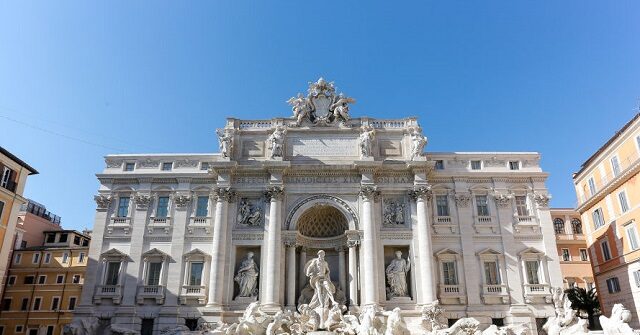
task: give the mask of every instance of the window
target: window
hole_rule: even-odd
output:
[[[107,262],[107,269],[105,279],[105,285],[118,285],[119,279],[119,275],[121,263],[117,261]]]
[[[533,260],[529,261],[526,261],[525,263],[527,279],[527,283],[530,284],[540,284],[539,271],[539,261],[537,260]]]
[[[16,280],[16,276],[9,276],[8,281],[8,285],[15,285]]]
[[[580,256],[580,260],[583,261],[588,261],[588,258],[587,249],[579,249]]]
[[[185,319],[185,325],[189,330],[194,331],[197,329],[198,325],[198,319]]]
[[[633,250],[637,250],[640,246],[639,244],[637,231],[635,226],[632,222],[625,227],[626,232],[630,248]]]
[[[67,242],[68,238],[68,234],[66,233],[62,233],[61,235],[60,233],[59,239],[59,243],[63,243]]]
[[[209,197],[207,196],[198,196],[197,198],[196,217],[207,217],[208,215],[208,207]]]
[[[489,210],[487,196],[485,195],[479,195],[475,197],[476,201],[477,213],[478,216],[488,216],[490,215]]]
[[[16,264],[20,264],[21,262],[22,255],[21,253],[17,253],[15,257],[14,262]]]
[[[594,226],[594,229],[597,229],[603,226],[604,226],[604,220],[603,213],[601,208],[598,208],[592,213]]]
[[[562,257],[563,261],[570,261],[571,259],[569,251],[569,249],[563,248],[562,251]]]
[[[154,319],[150,318],[143,318],[142,321],[140,334],[143,335],[153,335]]]
[[[564,220],[560,218],[556,218],[553,222],[554,226],[555,234],[563,234],[565,233]]]
[[[79,236],[74,236],[74,239],[73,244],[76,245],[80,245],[80,242],[81,240]]]
[[[55,243],[55,234],[47,234],[46,239],[46,243]]]
[[[27,241],[23,240],[22,239],[20,248],[26,248],[27,246]]]
[[[0,220],[2,217],[2,215],[4,207],[4,202],[0,201]]]
[[[76,301],[76,297],[70,297],[69,299],[69,303],[68,310],[75,310]]]
[[[79,254],[78,261],[79,263],[83,263],[85,259],[85,254],[86,253],[82,252]]]
[[[162,263],[160,262],[153,262],[148,264],[149,268],[148,267],[147,280],[147,285],[153,285],[151,286],[159,285],[160,281],[160,276],[162,268]]]
[[[444,168],[444,161],[442,160],[436,160],[435,163],[435,169],[438,170],[443,170]]]
[[[497,326],[498,327],[503,327],[504,325],[504,318],[492,318],[492,324]]]
[[[35,276],[31,275],[27,276],[24,277],[24,282],[22,283],[27,284],[34,284],[35,282]]]
[[[38,264],[40,259],[40,253],[37,253],[37,252],[33,254],[32,259],[32,263],[34,264]]]
[[[596,191],[595,181],[594,181],[593,177],[592,177],[588,179],[588,183],[591,196],[595,195]]]
[[[499,272],[498,263],[495,261],[486,261],[488,262],[484,262],[484,267],[486,284],[489,285],[499,285],[500,283],[500,276]]]
[[[637,270],[633,272],[634,276],[635,283],[636,287],[640,287],[640,270]]]
[[[59,284],[65,283],[64,282],[64,275],[57,275],[56,279],[56,283]]]
[[[200,166],[200,170],[208,170],[210,166],[211,165],[207,162],[202,162]]]
[[[45,264],[49,264],[51,260],[51,253],[46,253],[44,257],[44,262]]]
[[[581,221],[578,219],[573,219],[571,222],[572,230],[573,234],[583,234]]]
[[[46,335],[53,335],[54,333],[54,326],[50,325],[48,327],[47,325],[47,330]]]
[[[89,240],[83,239],[82,242],[82,246],[88,246],[89,244]]]
[[[58,297],[53,297],[52,300],[51,310],[58,310],[59,306],[60,298]]]
[[[472,160],[471,163],[471,169],[474,170],[481,170],[481,161],[479,160]]]
[[[449,209],[447,195],[438,195],[436,196],[437,214],[439,216],[449,216]]]
[[[615,156],[611,158],[611,164],[614,177],[619,175],[620,173],[620,167],[619,163],[618,158],[619,157]]]
[[[39,329],[35,328],[31,329],[28,329],[28,335],[38,335]]]
[[[609,246],[608,241],[605,240],[601,242],[601,247],[603,255],[604,260],[607,261],[611,259],[611,252]]]
[[[128,163],[125,163],[124,167],[124,171],[134,171],[135,167],[135,163],[131,162],[126,162]]]
[[[171,171],[172,169],[173,163],[171,162],[165,162],[163,163],[162,164],[162,171]]]
[[[159,197],[158,200],[156,211],[156,215],[154,215],[158,218],[166,218],[168,215],[168,209],[169,197]]]
[[[7,311],[11,309],[12,298],[4,298],[3,301],[2,305],[2,309],[3,311]]]
[[[117,216],[120,217],[127,217],[128,215],[129,204],[130,198],[128,197],[120,197],[119,199]]]
[[[13,171],[7,167],[4,167],[2,178],[0,181],[0,186],[5,188],[9,188]]]
[[[527,207],[526,196],[515,196],[516,209],[518,217],[519,216],[529,216],[528,208]]]
[[[509,161],[509,169],[512,170],[519,170],[520,168],[520,166],[519,161]]]
[[[608,291],[610,293],[616,293],[621,291],[618,279],[617,277],[613,277],[606,280]]]
[[[41,297],[36,297],[35,299],[34,297],[33,310],[36,311],[40,310],[41,303],[42,299]]]
[[[456,270],[456,263],[453,261],[444,261],[446,262],[442,262],[443,276],[443,281],[444,285],[458,285]]]
[[[23,326],[21,325],[16,325],[15,330],[18,334],[19,333],[23,332]]]
[[[81,283],[80,282],[81,276],[76,274],[77,275],[73,275],[72,279],[72,283],[77,284]]]
[[[69,259],[69,255],[68,252],[64,252],[62,256],[62,263],[64,264],[68,263]]]
[[[38,284],[43,285],[47,282],[46,281],[47,276],[45,275],[40,275],[38,278]]]
[[[25,311],[28,310],[29,300],[29,298],[23,298],[21,304],[21,311]]]
[[[204,264],[205,263],[199,262],[192,262],[190,265],[189,285],[194,286],[201,286],[202,284],[202,272]]]
[[[626,194],[623,190],[622,192],[618,193],[618,197],[622,213],[624,213],[628,211],[629,209],[629,205],[627,199]]]

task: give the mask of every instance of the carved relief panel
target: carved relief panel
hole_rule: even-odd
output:
[[[264,204],[261,199],[241,198],[239,202],[238,202],[236,218],[236,226],[239,228],[258,228],[263,225],[264,215]]]

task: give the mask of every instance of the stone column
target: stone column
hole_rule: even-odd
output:
[[[304,270],[306,264],[307,258],[307,248],[303,246],[303,247],[300,248],[299,271],[299,276],[298,280],[299,286],[299,290],[300,292],[304,288],[306,277]]]
[[[295,283],[296,279],[296,253],[295,251],[296,247],[295,240],[285,242],[287,250],[287,279],[286,283],[287,291],[287,307],[295,309],[296,303],[295,304],[296,287]]]
[[[358,294],[358,287],[357,258],[357,252],[356,248],[360,241],[354,240],[350,240],[346,243],[349,249],[348,253],[349,280],[349,302],[350,306],[358,306],[357,292]]]
[[[166,278],[165,302],[164,305],[166,313],[164,317],[159,318],[157,322],[159,326],[176,322],[171,319],[172,314],[177,314],[177,308],[166,308],[169,306],[179,306],[179,296],[182,290],[183,279],[180,275],[183,273],[185,236],[185,232],[190,216],[190,211],[187,207],[188,199],[181,197],[179,201],[173,200],[176,205],[176,211],[172,220],[172,235],[170,252],[173,257],[173,261],[164,263],[162,270],[163,274],[165,266],[167,267]],[[190,180],[179,178],[180,188],[187,190],[190,188]],[[189,269],[184,269],[185,273]]]
[[[228,203],[235,198],[235,192],[229,188],[217,188],[212,193],[216,202],[213,232],[212,251],[210,267],[209,284],[208,298],[207,307],[215,307],[220,308],[222,305],[222,290],[224,278],[224,266],[226,250],[226,225],[227,219]]]
[[[418,261],[420,266],[421,276],[420,289],[421,295],[418,304],[428,304],[437,299],[434,293],[434,284],[433,280],[434,274],[432,270],[433,255],[430,233],[430,229],[428,219],[428,201],[431,197],[430,185],[424,186],[417,186],[410,192],[410,196],[416,201],[417,221],[418,247]]]
[[[86,313],[90,315],[92,311],[91,308],[93,304],[93,298],[96,286],[101,284],[101,278],[97,275],[105,272],[99,268],[102,266],[100,258],[102,251],[100,243],[90,243],[88,259],[94,260],[87,262],[87,268],[85,274],[85,279],[79,305],[79,309],[78,314]],[[100,194],[95,196],[94,199],[97,205],[96,213],[93,228],[92,238],[96,241],[102,241],[104,236],[105,228],[108,218],[108,211],[113,201],[111,195]]]
[[[373,217],[373,203],[379,194],[374,185],[363,185],[360,192],[360,196],[362,200],[362,216],[363,234],[362,245],[364,254],[371,257],[365,257],[363,264],[364,269],[363,288],[362,287],[363,294],[362,305],[378,305],[378,296],[377,275],[375,271],[376,267],[375,261],[377,257],[373,257],[377,252],[375,246],[376,244],[374,231],[375,227]]]
[[[335,248],[338,252],[339,256],[339,282],[340,288],[345,294],[347,289],[346,284],[346,278],[347,272],[346,265],[345,252],[345,248],[342,246]]]
[[[279,186],[270,186],[265,193],[266,198],[270,201],[270,205],[269,224],[267,230],[267,238],[266,249],[267,253],[266,260],[266,269],[264,269],[265,279],[265,287],[261,289],[262,295],[261,304],[268,308],[270,307],[276,309],[280,307],[279,299],[280,277],[281,243],[281,210],[284,191],[283,187]]]

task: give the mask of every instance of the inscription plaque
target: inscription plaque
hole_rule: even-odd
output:
[[[289,145],[287,145],[287,156],[307,156],[311,157],[315,156],[328,157],[358,157],[358,147],[355,138],[328,138],[289,138]]]

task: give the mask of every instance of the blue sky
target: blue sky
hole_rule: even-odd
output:
[[[0,144],[38,169],[40,174],[29,178],[26,194],[62,217],[65,228],[78,229],[92,226],[95,205],[92,199],[99,185],[94,175],[104,167],[103,155],[110,153],[217,152],[214,129],[223,125],[225,117],[258,118],[290,115],[285,100],[320,76],[335,81],[338,88],[359,101],[352,107],[353,116],[392,117],[418,116],[429,139],[428,151],[540,151],[543,168],[551,174],[547,186],[553,195],[552,206],[572,208],[576,200],[570,174],[637,111],[640,99],[640,1],[593,2],[589,1],[506,1],[375,2],[335,1],[226,1],[178,2],[160,1],[56,2],[4,1],[0,4]]]

